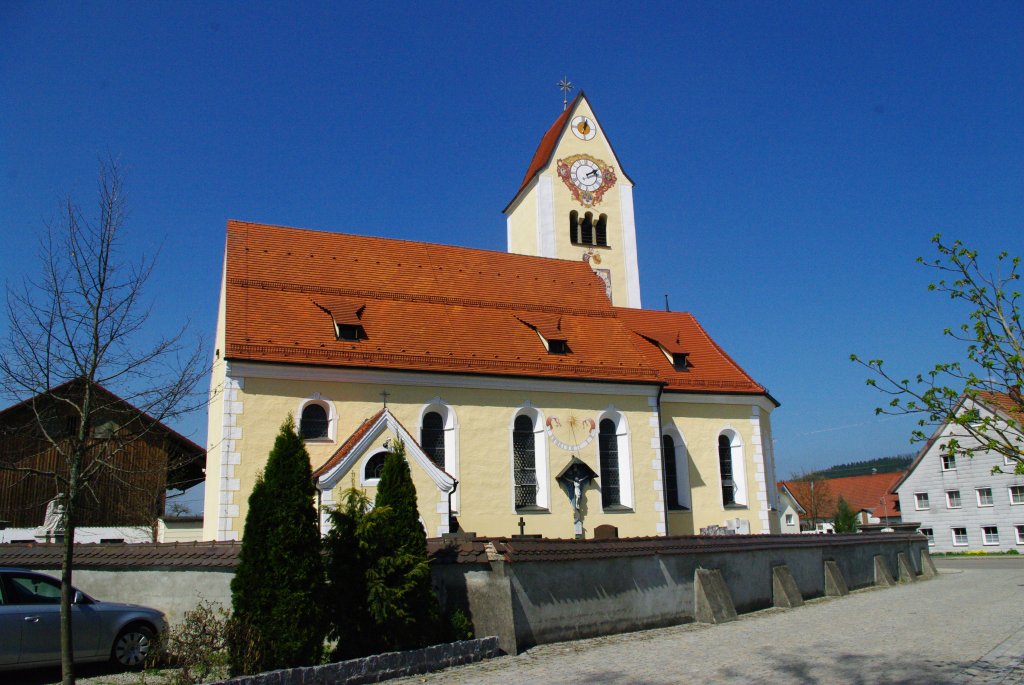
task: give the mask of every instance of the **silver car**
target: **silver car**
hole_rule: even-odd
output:
[[[0,671],[60,664],[60,581],[50,576],[25,569],[0,567]],[[125,667],[141,667],[152,649],[156,649],[156,638],[167,629],[167,619],[160,611],[142,606],[99,601],[75,589],[72,611],[73,646],[76,663],[110,660]]]

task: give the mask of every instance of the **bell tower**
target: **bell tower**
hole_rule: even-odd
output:
[[[613,305],[634,308],[641,308],[633,199],[633,183],[624,170],[582,90],[565,109],[543,137],[520,187],[506,208],[508,252],[587,262],[605,283]]]

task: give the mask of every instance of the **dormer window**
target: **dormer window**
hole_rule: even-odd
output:
[[[566,340],[555,339],[546,340],[549,354],[569,354],[571,351]]]
[[[362,321],[366,307],[364,303],[344,298],[326,298],[313,302],[316,306],[330,315],[334,323],[336,338],[342,341],[358,342],[367,338],[366,332]]]
[[[684,344],[679,333],[673,335],[660,332],[647,332],[635,331],[639,335],[657,347],[676,371],[688,371],[693,365],[689,359],[689,352],[684,350]]]
[[[531,313],[529,320],[516,316],[519,321],[530,328],[535,332],[549,354],[556,354],[561,355],[570,354],[572,351],[568,344],[567,338],[562,329],[562,316],[540,313]]]
[[[361,325],[352,324],[336,323],[336,332],[338,340],[351,341],[358,341],[366,337]]]

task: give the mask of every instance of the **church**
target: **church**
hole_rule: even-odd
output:
[[[506,208],[507,253],[343,233],[228,221],[211,384],[203,538],[236,541],[242,536],[249,496],[282,423],[290,413],[305,440],[322,508],[332,507],[353,484],[373,496],[389,441],[404,442],[427,536],[467,530],[484,536],[539,535],[550,538],[685,535],[716,527],[753,535],[780,531],[770,418],[777,401],[733,360],[689,313],[642,309],[631,181],[584,94],[580,92],[544,134],[522,182]]]

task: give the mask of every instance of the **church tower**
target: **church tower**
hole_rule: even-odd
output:
[[[544,135],[518,191],[506,208],[508,251],[514,253],[586,261],[605,283],[612,303],[617,306],[641,308],[633,200],[633,183],[623,170],[603,129],[598,122],[582,90]]]

